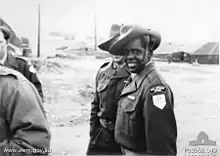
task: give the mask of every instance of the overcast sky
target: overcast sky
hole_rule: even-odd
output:
[[[202,42],[210,40],[215,40],[219,39],[219,13],[218,9],[219,5],[219,0],[0,0],[0,16],[9,23],[18,35],[31,38],[32,42],[36,39],[37,27],[37,4],[41,2],[41,21],[43,34],[47,34],[51,31],[60,31],[85,35],[93,35],[94,25],[94,10],[96,10],[98,35],[106,37],[108,34],[109,28],[112,23],[137,23],[159,31],[162,35],[163,41],[180,42],[186,43],[189,42]]]

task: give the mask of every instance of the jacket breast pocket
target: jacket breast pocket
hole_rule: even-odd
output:
[[[137,120],[136,122],[137,116],[137,109],[136,111],[137,104],[137,100],[133,100],[126,97],[126,98],[122,100],[119,106],[118,113],[118,126],[119,130],[128,136],[132,138],[137,136]]]

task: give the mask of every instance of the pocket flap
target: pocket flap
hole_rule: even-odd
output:
[[[137,105],[137,101],[135,100],[133,100],[127,97],[124,101],[123,103],[124,107],[123,110],[124,108],[124,112],[131,112],[135,111],[136,105]]]
[[[106,89],[108,85],[109,81],[107,80],[105,81],[103,81],[98,84],[97,88],[97,92],[100,92]]]

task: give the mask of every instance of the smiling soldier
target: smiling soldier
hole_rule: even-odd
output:
[[[137,25],[124,25],[120,31],[120,35],[115,43],[110,48],[110,53],[117,55],[126,55],[126,62],[131,73],[130,82],[122,91],[118,105],[117,117],[115,131],[115,136],[116,142],[120,144],[126,156],[127,155],[176,155],[177,151],[176,147],[177,129],[175,116],[173,106],[174,108],[174,98],[171,89],[164,79],[160,76],[155,68],[154,62],[151,59],[154,50],[160,45],[161,39],[160,35],[156,32],[141,27]]]

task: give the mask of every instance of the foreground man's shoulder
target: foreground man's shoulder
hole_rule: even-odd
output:
[[[13,81],[19,82],[27,80],[26,79],[26,78],[20,74],[20,73],[15,70],[2,66],[0,66],[0,78],[2,79],[1,81],[2,83],[4,79],[6,81],[8,80],[12,82]]]

